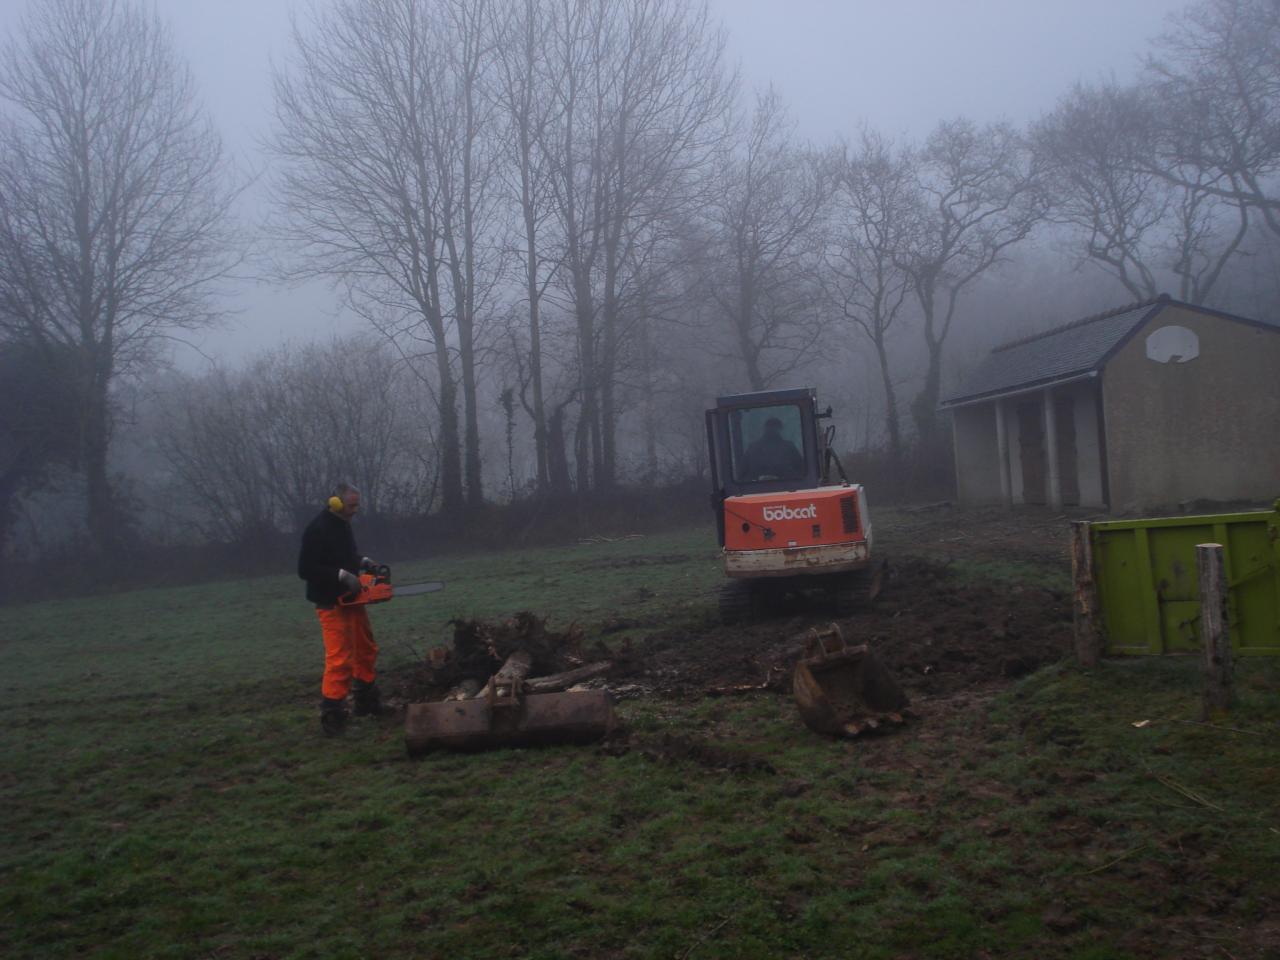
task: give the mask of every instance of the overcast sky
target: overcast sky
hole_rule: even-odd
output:
[[[862,119],[889,134],[920,137],[940,119],[963,115],[982,121],[1006,119],[1019,124],[1037,116],[1076,80],[1132,76],[1147,39],[1162,31],[1167,15],[1186,6],[1184,0],[887,0],[711,0],[712,10],[728,28],[730,53],[750,86],[774,83],[791,107],[804,137],[819,142],[854,132]],[[281,60],[288,51],[290,10],[308,10],[308,0],[154,0],[154,6],[173,26],[180,53],[189,59],[204,97],[230,149],[246,169],[261,169],[256,143],[269,123],[269,62]],[[326,290],[276,291],[247,283],[236,303],[242,313],[202,340],[206,353],[218,356],[354,326],[337,316]],[[11,31],[25,5],[23,0],[0,0],[0,30]]]

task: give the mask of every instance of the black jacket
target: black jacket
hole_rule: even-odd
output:
[[[316,516],[304,530],[298,562],[298,576],[307,582],[306,598],[318,606],[330,607],[335,605],[342,591],[338,578],[340,568],[358,574],[361,560],[350,523],[326,508]]]

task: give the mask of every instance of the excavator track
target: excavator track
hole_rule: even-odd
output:
[[[753,619],[757,605],[749,582],[738,580],[728,580],[720,586],[718,604],[721,622],[727,625],[747,622]]]
[[[840,618],[852,616],[879,597],[887,577],[887,562],[881,560],[861,570],[842,575],[837,584],[830,589],[829,594],[835,615]]]

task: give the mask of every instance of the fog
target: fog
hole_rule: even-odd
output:
[[[854,133],[861,121],[886,131],[920,138],[941,118],[962,115],[978,120],[1030,121],[1076,80],[1134,74],[1144,41],[1162,28],[1163,19],[1186,4],[1173,0],[1086,0],[1068,5],[995,0],[974,4],[921,0],[914,4],[888,4],[871,0],[716,0],[710,6],[727,31],[729,52],[750,88],[775,84],[795,113],[800,134],[817,142]],[[262,171],[266,163],[256,145],[270,122],[269,64],[288,53],[291,10],[307,10],[306,4],[228,0],[212,5],[160,0],[156,7],[169,19],[229,145],[247,170]],[[360,324],[342,311],[322,285],[280,292],[249,283],[236,300],[240,315],[198,341],[204,355],[231,356],[289,338],[360,330]]]
[[[92,540],[100,548],[127,527],[140,539],[173,543],[285,534],[334,480],[361,475],[372,513],[415,516],[463,506],[676,482],[706,473],[701,408],[717,393],[811,384],[838,409],[839,443],[886,497],[947,495],[951,453],[940,400],[999,341],[1160,293],[1272,320],[1280,278],[1274,182],[1280,156],[1269,126],[1248,169],[1228,169],[1211,120],[1231,114],[1212,72],[1233,56],[1250,64],[1272,123],[1276,16],[1263,0],[1082,0],[1076,4],[729,0],[612,0],[596,4],[514,3],[496,21],[472,22],[481,0],[151,3],[118,2],[115,10],[157,17],[172,34],[153,48],[192,74],[194,97],[226,151],[222,165],[195,124],[184,160],[200,188],[171,212],[190,234],[159,233],[170,257],[164,295],[135,307],[136,328],[76,341],[102,318],[48,296],[42,272],[11,268],[0,280],[0,360],[50,384],[67,375],[67,394],[6,423],[0,559],[22,544],[52,551]],[[94,18],[108,0],[52,0],[0,6],[11,62],[0,81],[0,110],[15,121],[3,188],[12,199],[4,264],[61,263],[65,250],[38,229],[62,187],[31,178],[63,160],[31,111],[40,98],[19,27],[23,16],[57,8]],[[359,85],[401,55],[402,12],[424,12],[421,96],[407,112]],[[92,376],[72,371],[84,353],[102,353]],[[1214,33],[1214,24],[1238,14],[1250,27]],[[65,449],[41,437],[74,433]]]
[[[727,32],[729,53],[749,87],[774,84],[794,111],[800,134],[817,142],[853,134],[862,121],[887,132],[921,137],[941,118],[962,115],[978,120],[1025,121],[1036,117],[1076,80],[1134,74],[1144,41],[1160,30],[1167,15],[1186,6],[1176,0],[1083,0],[1070,4],[1046,4],[1004,0],[967,4],[922,0],[912,4],[888,4],[871,0],[715,0],[710,7]],[[271,120],[270,69],[289,53],[291,17],[308,11],[311,5],[280,0],[221,0],[216,4],[155,0],[154,7],[172,27],[179,53],[188,60],[203,98],[237,164],[246,175],[262,177],[268,164],[259,147]],[[199,352],[179,349],[174,356],[183,367],[198,368],[209,359],[232,359],[286,340],[361,330],[360,323],[345,313],[322,283],[286,290],[263,281],[244,280],[229,299],[233,313],[222,327],[192,339]],[[0,6],[0,31],[11,34],[27,5],[13,0]],[[265,189],[249,189],[241,213],[251,221],[261,217]]]

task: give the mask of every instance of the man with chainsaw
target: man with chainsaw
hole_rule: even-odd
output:
[[[360,507],[360,492],[347,483],[339,484],[321,512],[304,529],[298,563],[298,576],[306,581],[306,599],[315,605],[325,645],[325,664],[322,684],[321,729],[326,735],[340,734],[348,718],[345,703],[348,692],[352,692],[356,716],[381,714],[380,695],[374,680],[377,650],[364,604],[345,605],[339,601],[359,594],[362,588],[359,572],[374,569],[378,565],[358,551],[350,523]]]

